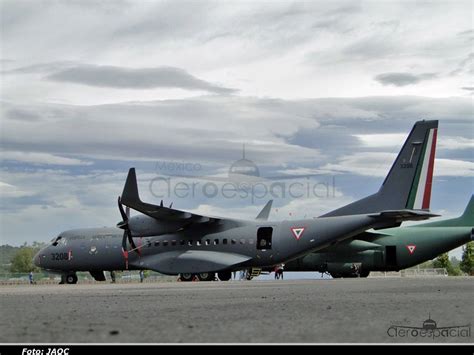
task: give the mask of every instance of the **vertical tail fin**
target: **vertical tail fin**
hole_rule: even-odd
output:
[[[461,223],[465,223],[466,226],[474,226],[474,195],[471,195],[471,196],[470,200],[463,213],[459,218]]]
[[[470,201],[468,203],[462,215],[456,218],[438,221],[416,225],[411,227],[474,227],[474,195],[471,195]]]
[[[416,122],[396,159],[378,192],[374,194],[324,215],[325,217],[358,214],[372,213],[384,210],[415,209],[429,209],[430,202],[432,181],[437,135],[438,121],[419,121]]]

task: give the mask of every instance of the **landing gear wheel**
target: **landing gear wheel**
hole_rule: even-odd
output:
[[[193,274],[189,273],[183,273],[181,274],[180,275],[180,280],[184,282],[188,282],[193,280],[194,276]]]
[[[371,271],[364,271],[360,272],[360,277],[363,278],[367,278],[369,276],[370,272]]]
[[[213,273],[201,273],[197,275],[200,282],[201,281],[214,281],[215,279],[215,274]]]
[[[221,271],[223,272],[218,272],[218,277],[220,281],[227,281],[231,279],[232,273],[229,271]]]
[[[69,284],[76,284],[78,280],[78,279],[76,274],[68,274],[70,275],[66,275],[66,283]]]

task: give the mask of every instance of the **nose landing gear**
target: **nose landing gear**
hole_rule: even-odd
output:
[[[64,283],[71,284],[76,284],[78,280],[76,273],[68,273],[70,274],[65,274],[61,275],[61,279],[60,284],[66,284]]]

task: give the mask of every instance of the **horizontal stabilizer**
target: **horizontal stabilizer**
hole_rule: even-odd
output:
[[[380,221],[379,225],[373,227],[376,229],[387,228],[394,227],[398,227],[402,222],[407,221],[414,221],[425,220],[434,217],[440,216],[429,212],[421,210],[413,210],[405,209],[403,210],[392,210],[382,211],[378,213],[371,214],[367,215]]]

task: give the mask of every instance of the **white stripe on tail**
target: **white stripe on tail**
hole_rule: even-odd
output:
[[[419,180],[414,204],[412,209],[429,209],[430,205],[431,192],[433,172],[434,164],[435,152],[437,136],[437,129],[431,129],[429,133],[428,141],[427,142],[424,156],[423,163]]]

